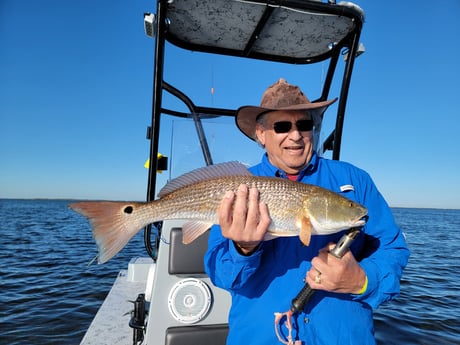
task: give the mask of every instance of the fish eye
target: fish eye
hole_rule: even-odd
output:
[[[133,213],[133,207],[131,206],[126,206],[123,211],[125,211],[123,212],[129,214]]]

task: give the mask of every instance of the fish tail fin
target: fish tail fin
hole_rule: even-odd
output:
[[[131,239],[135,235],[145,226],[151,221],[144,221],[140,209],[146,204],[142,203],[108,202],[88,201],[90,202],[77,202],[69,205],[70,208],[86,217],[90,222],[92,229],[94,238],[97,244],[99,252],[98,257],[98,263],[102,264],[106,262],[116,255]]]

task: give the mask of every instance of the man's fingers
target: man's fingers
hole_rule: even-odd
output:
[[[235,195],[232,191],[227,191],[224,196],[220,204],[219,210],[218,211],[218,215],[219,223],[223,229],[227,229],[231,226],[232,222],[232,212]]]
[[[249,191],[248,201],[247,208],[247,213],[246,226],[249,228],[254,229],[258,226],[260,216],[259,215],[259,193],[257,189],[252,187]]]
[[[246,185],[242,184],[235,193],[231,192],[226,193],[219,207],[218,215],[219,223],[221,227],[223,236],[228,238],[240,244],[253,244],[257,245],[264,237],[271,220],[269,214],[267,205],[259,201],[259,191],[255,188],[249,189]]]
[[[264,236],[271,222],[271,220],[267,204],[263,202],[259,202],[258,204],[259,212],[259,222],[257,228],[259,233],[261,231]]]
[[[234,203],[233,216],[233,221],[232,225],[239,229],[244,229],[246,224],[246,220],[248,209],[248,187],[243,184],[238,187],[236,194],[236,199]]]

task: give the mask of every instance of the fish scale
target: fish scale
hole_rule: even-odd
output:
[[[167,195],[161,199],[152,203],[148,206],[151,210],[151,216],[155,214],[155,221],[167,219],[199,219],[206,218],[217,224],[217,210],[226,191],[231,191],[236,192],[240,184],[245,184],[250,188],[258,188],[260,195],[260,200],[268,205],[272,219],[272,223],[270,229],[278,228],[278,230],[291,234],[295,227],[295,218],[302,214],[301,206],[306,194],[315,195],[315,186],[296,183],[287,180],[276,178],[267,178],[248,176],[233,176],[209,180],[194,184],[180,189]],[[273,224],[283,225],[277,227]]]

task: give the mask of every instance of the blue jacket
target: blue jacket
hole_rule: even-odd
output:
[[[306,305],[304,311],[294,316],[293,339],[308,345],[321,344],[366,344],[375,344],[372,310],[398,295],[402,272],[408,260],[409,254],[403,234],[395,222],[389,207],[366,172],[348,163],[321,158],[314,154],[310,163],[298,176],[298,181],[320,186],[339,193],[366,206],[369,217],[367,223],[350,248],[368,277],[368,288],[362,295],[330,293],[318,290]],[[249,256],[239,255],[232,242],[222,236],[220,227],[216,225],[211,229],[208,250],[205,256],[205,268],[212,282],[217,286],[229,291],[232,297],[232,304],[229,316],[229,333],[226,344],[280,344],[274,332],[274,312],[288,312],[292,300],[304,285],[304,279],[311,266],[310,260],[317,255],[319,250],[331,242],[336,243],[345,232],[331,235],[312,236],[310,246],[304,246],[297,237],[283,237],[262,243],[256,252]],[[249,169],[254,175],[285,177],[285,173],[272,165],[265,154],[261,163]],[[354,186],[341,193],[340,186]],[[283,324],[280,329],[287,334]]]

